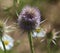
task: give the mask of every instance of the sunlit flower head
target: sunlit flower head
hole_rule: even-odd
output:
[[[51,42],[53,42],[56,46],[56,39],[59,38],[60,38],[60,36],[57,35],[60,33],[60,31],[57,31],[56,33],[55,29],[52,29],[46,34],[46,38],[51,40]]]
[[[4,20],[6,21],[0,20],[0,34],[1,38],[3,35],[13,31],[13,30],[16,28],[12,26],[8,26],[7,23],[8,19]]]
[[[25,6],[22,10],[22,11],[18,17],[18,23],[20,27],[24,30],[28,30],[29,31],[34,29],[40,25],[40,18],[41,20],[40,16],[41,17],[39,9],[38,9],[34,7],[29,6]]]
[[[60,38],[60,36],[57,35],[60,33],[60,31],[57,31],[56,33],[55,28],[52,32],[52,36],[53,34],[52,38],[52,42],[56,45],[56,42],[55,42],[57,38]]]
[[[14,45],[14,39],[6,34],[2,37],[2,41],[3,40],[6,50],[10,50]],[[0,39],[0,47],[3,51],[4,49],[3,45]]]

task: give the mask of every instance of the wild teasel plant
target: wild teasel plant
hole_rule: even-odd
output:
[[[25,6],[22,10],[20,14],[18,16],[18,24],[21,29],[27,32],[28,32],[28,36],[30,44],[31,52],[31,53],[35,53],[34,50],[33,40],[32,36],[32,32],[39,27],[42,22],[44,22],[43,20],[41,23],[41,16],[40,12],[38,8],[29,6]]]
[[[8,19],[4,20],[6,21],[0,20],[0,48],[5,51],[3,52],[6,53],[6,49],[7,51],[9,47],[7,46],[9,43],[9,41],[5,39],[7,39],[8,36],[8,40],[9,39],[11,39],[14,40],[9,36],[8,35],[8,33],[14,31],[15,27],[11,26],[7,26],[6,24],[7,24]],[[11,47],[13,44],[10,44]],[[12,41],[12,42],[13,43],[15,41]],[[10,41],[10,42],[11,42],[11,41]]]

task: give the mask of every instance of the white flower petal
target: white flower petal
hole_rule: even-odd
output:
[[[37,33],[35,31],[32,36],[33,37],[37,37]]]
[[[3,51],[4,50],[2,42],[0,40],[0,47]]]
[[[9,42],[8,45],[5,45],[6,49],[6,50],[10,50],[14,45],[14,39],[9,36],[6,34],[2,37],[3,42],[4,41],[8,41]],[[0,39],[0,47],[3,51],[4,50],[3,45]]]
[[[8,43],[10,44],[6,46],[6,49],[9,50],[14,46],[13,43]]]
[[[33,32],[32,36],[35,37],[45,37],[46,33],[42,28],[40,31],[41,32],[35,32],[37,31]]]
[[[6,50],[10,50],[11,48],[8,46],[6,46]]]
[[[9,35],[5,34],[2,39],[3,40],[7,40],[11,42],[14,42],[13,37],[12,39]]]
[[[41,31],[41,32],[37,34],[37,37],[45,37],[45,31]]]

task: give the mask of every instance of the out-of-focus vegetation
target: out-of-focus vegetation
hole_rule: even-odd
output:
[[[41,20],[47,19],[47,21],[43,24],[45,28],[46,27],[47,27],[48,24],[47,23],[51,24],[54,29],[55,27],[56,31],[59,31],[60,29],[60,0],[0,0],[0,17],[1,21],[3,19],[9,18],[10,19],[7,24],[9,25],[10,24],[18,22],[17,21],[17,17],[18,15],[21,11],[24,6],[29,5],[33,6],[38,7],[39,11],[40,9],[41,15]],[[12,31],[11,35],[14,39],[15,40],[15,44],[13,48],[12,47],[11,51],[6,52],[9,53],[9,52],[12,53],[30,53],[30,49],[27,35],[26,34],[25,32],[23,35],[20,35],[20,32],[23,32],[18,29],[17,28],[15,32],[14,30],[14,34]],[[41,39],[40,38],[36,38],[36,40],[34,37],[34,42],[35,52],[38,53],[47,53],[47,48],[46,41],[45,41],[41,43],[40,42]],[[56,41],[57,45],[55,45],[51,43],[51,49],[52,53],[60,53],[60,39],[57,39],[57,43]],[[16,43],[19,39],[20,41],[20,43],[17,43],[16,45]],[[0,53],[3,53],[2,49],[1,51],[0,49]]]

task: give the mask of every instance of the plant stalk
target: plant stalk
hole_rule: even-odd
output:
[[[1,37],[2,45],[3,43],[4,53],[6,53],[6,50],[5,45]]]
[[[31,32],[28,32],[29,43],[30,45],[31,53],[36,53],[34,51],[33,40],[32,35],[31,37]]]
[[[51,53],[50,46],[51,40],[48,39],[47,41],[47,45],[48,53]]]

